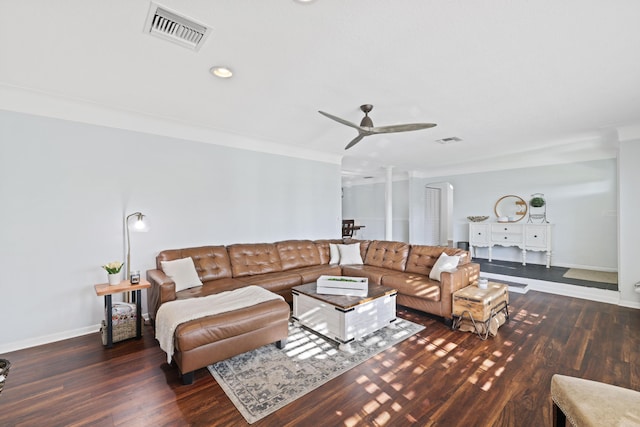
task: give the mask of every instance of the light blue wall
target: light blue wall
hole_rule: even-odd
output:
[[[510,194],[517,195],[528,201],[532,193],[544,193],[548,203],[548,220],[554,224],[552,265],[583,267],[615,271],[617,266],[617,165],[615,158],[594,161],[462,175],[426,178],[409,178],[404,187],[407,191],[394,191],[394,212],[403,212],[396,220],[409,222],[409,235],[393,236],[399,240],[415,243],[423,243],[424,227],[425,186],[429,183],[440,182],[450,182],[453,186],[453,242],[468,241],[468,222],[466,217],[472,215],[490,215],[489,221],[495,221],[494,206],[499,197]],[[365,184],[345,188],[344,213],[353,214],[363,219],[376,218],[378,222],[384,219],[384,184]],[[520,261],[519,249],[495,247],[493,253],[495,259]],[[544,254],[532,252],[526,255],[529,263],[544,264]],[[479,249],[480,257],[487,257],[488,249]],[[394,182],[394,188],[403,188],[402,182]],[[366,235],[367,238],[382,238],[379,232],[374,236]],[[355,200],[357,209],[351,210]]]
[[[638,221],[638,212],[640,212],[640,198],[637,193],[640,182],[640,170],[637,165],[640,158],[640,139],[623,141],[620,145],[619,162],[619,179],[620,221],[619,226],[620,232],[619,251],[620,255],[619,284],[623,305],[640,309],[640,293],[635,291],[635,284],[640,285],[640,262],[638,262],[638,243],[640,239],[640,221]]]
[[[340,188],[340,165],[242,150],[202,143],[16,113],[0,111],[0,282],[2,288],[0,319],[0,350],[34,342],[52,340],[83,332],[101,321],[103,300],[95,295],[93,284],[106,282],[106,274],[99,266],[114,260],[125,260],[123,216],[140,210],[147,215],[151,226],[149,233],[132,233],[132,268],[144,271],[154,267],[156,254],[163,249],[242,242],[265,242],[301,238],[334,238],[339,236],[341,211]]]
[[[495,221],[494,205],[504,195],[518,195],[528,202],[533,193],[544,193],[547,204],[547,217],[549,222],[554,224],[552,234],[552,265],[617,271],[617,164],[615,158],[594,161],[462,175],[419,180],[421,184],[434,181],[450,181],[454,188],[454,241],[468,241],[468,222],[466,217],[472,215],[488,215],[491,221]],[[519,261],[521,257],[518,248],[495,247],[493,252],[496,259]],[[425,205],[417,193],[411,200],[413,218],[420,218],[420,207]],[[527,262],[544,264],[544,253],[527,253]],[[487,258],[489,250],[480,248],[479,256]]]
[[[375,183],[368,185],[359,185],[351,187],[343,187],[342,216],[346,219],[355,219],[355,223],[366,227],[358,231],[356,237],[361,239],[376,240],[384,240],[385,236],[385,183]],[[409,206],[408,202],[409,184],[407,180],[393,182],[392,190],[393,196],[392,210],[393,212],[392,235],[394,241],[408,241],[409,235]]]

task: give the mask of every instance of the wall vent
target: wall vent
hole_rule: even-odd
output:
[[[211,29],[190,19],[163,8],[156,4],[151,2],[149,11],[145,25],[145,32],[158,37],[171,41],[180,45],[197,51],[204,42],[209,34]]]

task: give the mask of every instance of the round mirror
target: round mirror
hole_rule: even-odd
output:
[[[500,198],[495,205],[494,210],[499,222],[515,222],[519,221],[527,215],[527,204],[521,197],[513,195],[507,195]]]

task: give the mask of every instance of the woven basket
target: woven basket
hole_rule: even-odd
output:
[[[0,359],[0,393],[1,393],[4,387],[8,374],[11,365],[8,359]]]
[[[112,320],[113,324],[112,341],[117,342],[136,337],[136,305],[127,303],[114,303],[112,307]],[[102,320],[101,332],[103,346],[107,344],[107,331],[106,320]]]

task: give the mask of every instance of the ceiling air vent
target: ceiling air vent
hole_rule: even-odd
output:
[[[145,27],[145,32],[194,50],[198,50],[205,40],[211,30],[204,25],[169,11],[152,2],[150,8]]]
[[[435,141],[441,144],[450,144],[448,143],[458,142],[462,141],[462,139],[454,136],[455,137],[449,137],[437,140]]]

